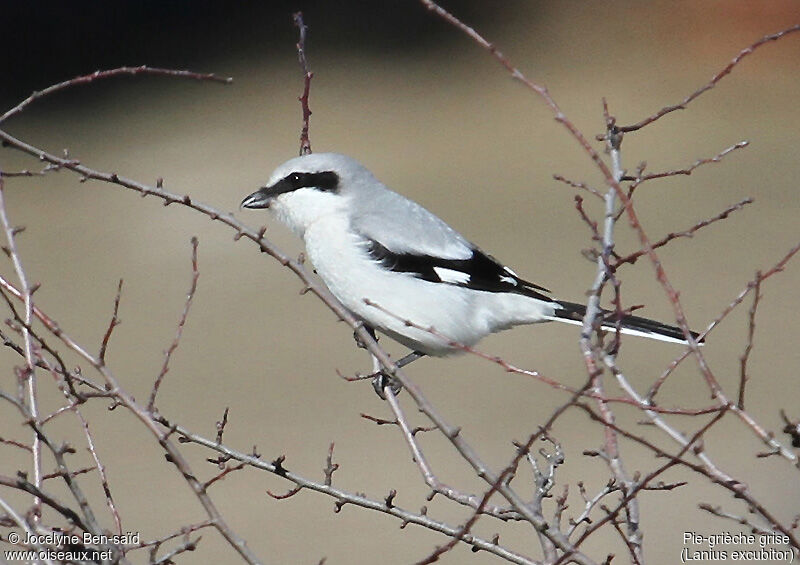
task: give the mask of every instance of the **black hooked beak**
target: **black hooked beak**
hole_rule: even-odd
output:
[[[246,208],[268,208],[272,199],[282,194],[294,191],[303,188],[312,188],[324,192],[336,192],[339,187],[339,175],[332,171],[311,173],[307,172],[294,172],[281,179],[270,186],[266,186],[244,198],[239,207]]]
[[[268,187],[263,187],[244,198],[240,204],[240,208],[248,208],[255,209],[268,208],[271,200],[275,195],[273,190],[272,192]]]
[[[239,205],[240,208],[269,208],[269,201],[272,200],[272,195],[268,193],[266,187],[264,187],[245,197]]]
[[[253,209],[268,208],[272,199],[281,194],[289,192],[298,189],[301,185],[302,176],[298,173],[294,173],[268,186],[262,187],[257,191],[244,198],[239,207]]]

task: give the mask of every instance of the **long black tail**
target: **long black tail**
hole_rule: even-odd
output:
[[[635,335],[652,339],[675,343],[687,343],[684,333],[681,328],[653,320],[633,315],[627,315],[622,317],[620,325],[622,334]],[[585,305],[570,302],[556,301],[560,308],[556,308],[552,320],[576,324],[582,324],[586,309]],[[604,319],[601,326],[613,332],[617,326],[616,312],[603,310]],[[697,332],[690,333],[696,339],[700,336]]]

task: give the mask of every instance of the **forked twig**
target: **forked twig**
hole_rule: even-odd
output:
[[[714,87],[722,79],[729,74],[743,59],[751,54],[760,47],[770,42],[776,41],[789,34],[800,31],[800,23],[784,30],[763,37],[749,46],[741,50],[722,70],[717,73],[704,85],[689,95],[680,102],[674,105],[664,107],[654,114],[634,124],[627,126],[620,126],[620,130],[624,132],[630,132],[638,130],[654,122],[667,114],[679,110],[685,109],[690,103],[701,95]]]
[[[29,283],[18,252],[16,242],[16,235],[25,229],[10,224],[6,207],[6,201],[4,179],[0,176],[0,218],[6,235],[7,245],[4,249],[10,257],[20,284],[21,296],[24,306],[24,322],[22,330],[24,353],[26,365],[24,373],[24,378],[29,414],[33,421],[38,422],[40,417],[36,368],[37,364],[35,358],[33,341],[30,330],[34,315],[33,294],[35,290]],[[31,449],[34,479],[33,484],[38,489],[42,484],[42,448],[40,434],[34,433],[32,438]],[[41,504],[38,497],[34,497],[32,519],[35,526],[39,523],[41,516]]]

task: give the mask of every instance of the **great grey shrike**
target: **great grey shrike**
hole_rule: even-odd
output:
[[[267,185],[243,199],[242,208],[268,208],[304,241],[308,257],[322,280],[347,309],[369,326],[419,353],[438,357],[462,350],[458,345],[471,346],[487,335],[518,325],[552,321],[581,324],[586,306],[553,298],[547,289],[524,279],[470,242],[427,209],[384,186],[367,168],[348,156],[332,153],[315,153],[290,159],[273,172]],[[621,332],[674,343],[686,343],[682,329],[630,314],[621,318]],[[602,325],[612,331],[616,326],[616,315],[607,311]]]

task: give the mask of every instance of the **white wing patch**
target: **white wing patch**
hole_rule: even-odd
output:
[[[433,267],[433,269],[436,274],[441,280],[443,282],[457,284],[467,284],[470,279],[470,275],[467,273],[442,267]]]
[[[519,286],[518,285],[517,279],[512,276],[501,276],[500,279],[503,283],[504,282],[511,284],[515,286]],[[510,270],[506,269],[507,272],[511,272]]]

